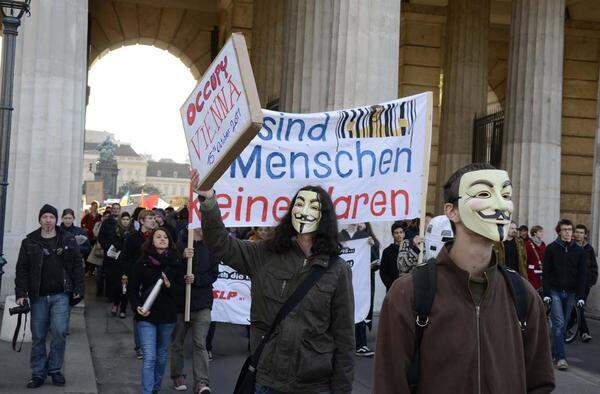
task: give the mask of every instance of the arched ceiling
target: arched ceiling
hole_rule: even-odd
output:
[[[214,0],[89,0],[90,22],[90,65],[108,51],[126,45],[140,44],[153,45],[166,50],[178,57],[189,67],[195,77],[199,78],[200,74],[211,62],[211,33],[220,23],[223,14],[222,1]]]

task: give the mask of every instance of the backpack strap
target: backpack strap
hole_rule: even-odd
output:
[[[525,332],[527,325],[527,314],[528,310],[527,301],[527,297],[525,291],[525,286],[522,278],[520,274],[513,270],[504,266],[497,265],[500,271],[504,277],[510,289],[513,299],[519,323],[522,333]]]
[[[421,265],[415,266],[411,272],[412,276],[414,296],[415,328],[415,337],[414,352],[408,368],[407,378],[409,386],[413,392],[417,389],[420,377],[420,347],[424,331],[429,322],[429,315],[435,296],[437,284],[437,273],[436,266],[437,262],[434,257]]]

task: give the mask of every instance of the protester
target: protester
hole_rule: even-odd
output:
[[[130,222],[131,218],[129,213],[123,212],[119,217],[113,234],[108,243],[113,249],[112,256],[104,259],[104,267],[107,278],[107,296],[112,303],[111,313],[114,317],[118,313],[120,318],[126,318],[127,300],[127,290],[128,272],[125,268],[121,258],[121,254],[124,246],[124,240],[133,229]]]
[[[400,222],[395,222],[391,228],[394,242],[384,249],[381,260],[380,276],[386,288],[386,293],[389,291],[394,281],[402,274],[408,273],[418,263],[418,255],[419,251],[418,246],[405,239],[405,233]]]
[[[342,242],[353,240],[368,238],[368,241],[371,246],[371,253],[370,258],[371,268],[379,259],[379,243],[367,232],[365,223],[358,223],[354,224],[350,224],[340,231],[339,240]],[[355,355],[363,357],[371,357],[375,354],[367,345],[367,321],[362,321],[355,324]]]
[[[32,376],[27,385],[28,388],[36,388],[43,385],[47,376],[51,376],[53,384],[59,386],[65,386],[65,378],[61,371],[63,365],[70,313],[70,306],[80,301],[84,294],[84,266],[77,242],[72,234],[56,226],[58,213],[53,206],[46,204],[41,209],[38,216],[40,228],[27,235],[22,241],[16,266],[15,289],[16,303],[23,306],[28,298],[31,310],[31,320],[30,324],[32,339],[30,362]],[[49,332],[51,336],[50,351],[47,355],[46,338]]]
[[[138,218],[140,225],[140,229],[132,232],[127,235],[123,244],[123,250],[120,259],[123,269],[127,274],[129,278],[136,261],[141,257],[142,251],[142,246],[146,240],[151,234],[156,227],[156,214],[152,211],[145,209],[139,212]],[[133,327],[135,347],[136,356],[138,359],[142,359],[143,355],[141,350],[136,320],[134,318],[134,327]],[[127,291],[129,297],[130,295],[130,287],[128,282]]]
[[[493,244],[503,240],[508,229],[513,208],[511,200],[512,189],[508,174],[488,164],[478,163],[465,166],[452,175],[444,187],[444,211],[452,223],[455,241],[446,243],[434,262],[414,269],[396,281],[386,296],[381,310],[374,370],[374,393],[466,393],[475,392],[498,393],[550,393],[554,387],[544,306],[533,288],[520,276],[498,266],[493,251]],[[518,304],[526,307],[525,321],[521,322],[515,312],[517,305],[511,291],[511,284],[522,285],[524,292]],[[415,298],[415,288],[421,296],[425,292],[434,296],[432,307],[420,309],[429,298]],[[415,337],[415,332],[422,332],[422,338]],[[436,271],[434,276],[425,275]]]
[[[525,278],[528,279],[527,268],[527,259],[524,242],[521,238],[517,236],[517,224],[511,221],[506,238],[503,242],[499,242],[494,245],[494,251],[497,256],[498,262],[515,271]]]
[[[299,190],[294,197],[287,212],[273,232],[273,236],[266,241],[248,242],[230,237],[223,224],[214,191],[197,191],[201,200],[201,216],[204,239],[210,251],[219,259],[239,272],[252,278],[251,339],[251,348],[254,352],[271,325],[278,311],[298,286],[315,270],[327,269],[314,286],[278,326],[276,333],[266,344],[258,363],[256,378],[256,390],[261,393],[291,392],[322,393],[348,393],[352,391],[354,363],[353,355],[354,345],[354,302],[350,267],[339,257],[340,251],[336,215],[330,196],[321,187],[307,186]],[[198,188],[198,172],[192,171],[192,184]]]
[[[536,225],[532,227],[530,231],[531,237],[525,242],[525,246],[527,258],[527,268],[528,280],[535,289],[539,291],[542,286],[542,263],[546,249],[546,245],[543,240],[544,231],[541,226]]]
[[[194,393],[210,393],[209,382],[209,369],[208,365],[209,359],[206,347],[206,339],[211,322],[211,311],[213,302],[212,285],[217,280],[219,260],[212,256],[204,244],[202,229],[198,228],[193,231],[194,240],[192,249],[186,249],[187,239],[183,239],[181,243],[177,244],[178,250],[183,251],[184,258],[192,257],[193,271],[191,286],[190,311],[190,321],[186,323],[184,319],[186,281],[176,280],[173,284],[177,307],[177,324],[174,331],[171,346],[171,375],[174,389],[178,391],[186,391],[187,387],[183,372],[184,364],[183,348],[188,330],[192,330],[193,349],[192,347],[193,362]]]
[[[573,239],[573,223],[567,219],[561,219],[556,226],[557,239],[547,246],[543,261],[543,271],[542,276],[543,280],[544,302],[551,305],[550,316],[552,327],[552,355],[558,369],[565,371],[568,367],[564,346],[566,326],[575,303],[582,308],[584,304],[586,282],[585,263],[585,252]]]
[[[588,243],[589,230],[584,224],[578,224],[575,229],[574,236],[575,241],[579,246],[583,248],[586,264],[586,281],[585,292],[583,300],[586,304],[591,287],[596,284],[598,277],[598,266],[596,257],[596,253],[592,245]],[[580,309],[579,334],[583,342],[589,342],[592,338],[586,321],[584,308],[583,305]]]
[[[91,250],[91,245],[86,231],[80,227],[73,225],[75,216],[74,211],[68,208],[63,210],[61,217],[61,229],[68,232],[72,234],[79,245],[80,253],[85,261]]]
[[[93,260],[89,258],[87,259],[95,265],[94,273],[96,284],[96,297],[102,297],[105,293],[106,281],[106,277],[103,265],[105,254],[101,244],[98,240],[100,236],[100,231],[104,222],[112,217],[112,213],[111,209],[106,209],[103,213],[100,222],[96,223],[93,231],[97,241],[93,247],[90,256],[94,256]]]
[[[87,233],[88,239],[92,247],[93,247],[96,241],[96,236],[93,231],[96,224],[101,221],[101,216],[98,212],[98,201],[92,201],[90,205],[90,209],[88,213],[84,215],[81,221],[81,226]],[[91,275],[94,271],[95,268],[93,264],[87,262],[87,257],[86,259],[86,273]]]
[[[132,219],[133,226],[135,231],[138,231],[140,228],[139,217],[139,213],[145,209],[145,208],[139,206],[134,209],[131,219]]]
[[[529,238],[529,230],[527,226],[526,225],[522,225],[518,227],[519,237],[523,242],[526,242]]]
[[[167,365],[169,344],[177,319],[177,303],[172,284],[185,274],[185,268],[168,230],[159,227],[147,238],[142,247],[142,255],[133,267],[129,284],[129,297],[132,309],[136,311],[135,316],[143,358],[141,381],[143,394],[155,393],[160,390],[163,376]],[[162,287],[150,309],[146,310],[141,308],[159,279],[164,281]],[[185,279],[193,282],[193,277]]]
[[[165,210],[160,208],[156,208],[152,210],[156,213],[156,217],[157,225],[166,229],[169,231],[169,235],[170,235],[172,239],[177,239],[177,235],[175,227],[168,223]]]
[[[117,233],[119,225],[118,220],[121,208],[120,204],[114,202],[108,210],[111,213],[109,217],[103,220],[98,237],[98,241],[102,248],[104,256],[103,261],[102,270],[105,280],[104,288],[106,297],[113,305],[111,311],[112,316],[116,316],[118,312],[120,295],[118,295],[121,287],[121,269],[118,260],[122,247],[124,237],[118,237]]]
[[[252,231],[252,233],[248,239],[251,241],[257,241],[264,240],[268,238],[270,234],[270,228],[268,227],[255,227]]]

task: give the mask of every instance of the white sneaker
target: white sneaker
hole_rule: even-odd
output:
[[[585,333],[583,334],[582,334],[581,338],[583,342],[590,342],[592,340],[592,336],[590,334],[586,333]]]
[[[187,391],[187,387],[185,383],[185,378],[182,376],[179,377],[173,380],[173,386],[174,390],[179,391]]]
[[[566,360],[564,359],[560,359],[557,363],[557,369],[560,370],[567,370],[568,368],[568,364]]]
[[[364,346],[355,351],[356,356],[365,357],[370,357],[374,356],[374,352],[370,350],[367,346]]]

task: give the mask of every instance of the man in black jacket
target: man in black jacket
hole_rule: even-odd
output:
[[[56,226],[58,213],[53,206],[46,204],[41,209],[39,215],[40,228],[26,236],[22,242],[16,267],[15,288],[17,304],[22,305],[30,299],[32,344],[30,362],[33,376],[27,384],[27,388],[37,388],[44,384],[46,377],[50,375],[54,384],[63,387],[66,381],[61,371],[63,364],[70,312],[70,305],[79,301],[84,295],[84,273],[83,262],[77,242],[72,234]],[[50,354],[46,354],[46,337],[49,331],[51,335]]]
[[[556,226],[558,238],[547,247],[543,260],[543,277],[544,302],[551,305],[552,339],[552,355],[560,371],[569,368],[566,359],[564,342],[566,326],[575,302],[581,308],[585,303],[585,284],[586,275],[584,251],[573,239],[573,223],[567,219],[561,219]]]
[[[211,311],[213,303],[213,289],[212,285],[217,279],[219,262],[208,250],[203,241],[202,229],[198,228],[193,231],[194,235],[193,249],[186,249],[187,236],[182,238],[178,245],[178,249],[183,252],[185,258],[192,257],[192,276],[185,279],[191,283],[190,322],[184,322],[185,300],[185,291],[186,283],[177,280],[174,284],[174,291],[176,299],[178,312],[177,324],[173,334],[171,346],[171,376],[176,391],[187,390],[183,373],[184,362],[183,347],[188,330],[191,329],[193,342],[193,363],[194,393],[210,392],[209,388],[209,373],[208,366],[209,360],[206,345],[206,338],[211,321]],[[187,231],[181,232],[186,235]]]
[[[123,270],[129,278],[136,262],[140,258],[142,245],[157,225],[155,212],[144,209],[138,215],[138,220],[140,224],[140,229],[129,234],[125,239],[123,243],[123,249],[120,256],[120,262],[123,266]],[[136,356],[139,360],[143,358],[137,329],[136,320],[134,320],[134,337]],[[136,312],[134,309],[134,317]],[[128,293],[130,290],[128,287]]]
[[[578,224],[575,229],[574,238],[578,245],[583,248],[586,262],[586,283],[584,301],[587,302],[587,298],[589,294],[591,287],[596,284],[598,277],[598,267],[595,250],[587,241],[589,233],[587,227],[582,224]],[[583,307],[579,310],[581,311],[580,315],[581,319],[578,326],[580,335],[583,342],[587,342],[591,341],[592,337],[590,333],[589,328],[585,319],[585,312]]]

